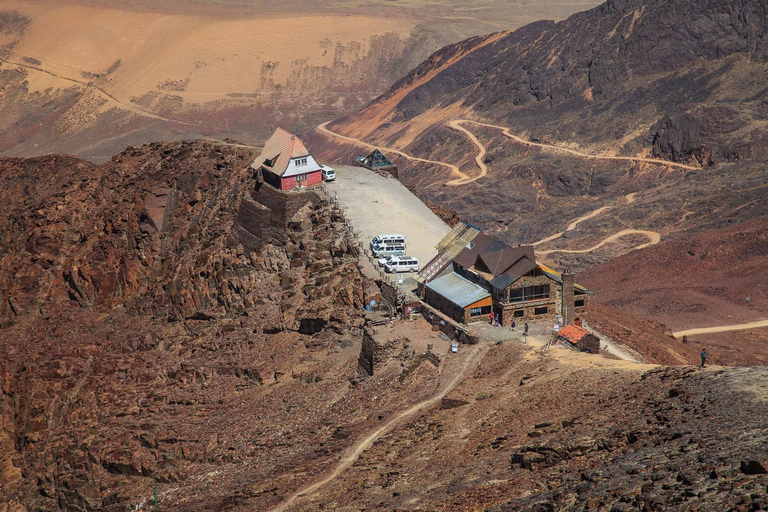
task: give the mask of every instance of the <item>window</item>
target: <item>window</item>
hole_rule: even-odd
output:
[[[545,299],[550,298],[550,284],[534,286],[526,286],[519,288],[515,288],[509,289],[509,302],[511,303]]]
[[[295,160],[295,164],[298,166],[302,166],[307,164],[307,158],[300,158]]]
[[[469,311],[469,315],[472,317],[485,315],[489,315],[491,311],[491,307],[490,305],[488,306],[479,307],[475,308],[471,308]]]
[[[543,315],[548,313],[548,307],[546,306],[542,306],[544,307],[538,307],[534,309],[534,315]]]
[[[585,300],[583,299],[582,299],[575,300],[575,304],[574,302],[575,307],[584,307],[585,303]]]
[[[524,310],[522,309],[518,310],[514,310],[513,313],[513,317],[516,318],[520,318],[524,317]]]

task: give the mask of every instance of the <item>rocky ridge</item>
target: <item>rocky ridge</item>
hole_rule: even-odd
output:
[[[250,174],[250,152],[202,143],[170,143],[130,149],[100,167],[69,157],[54,156],[29,160],[6,159],[0,162],[3,201],[0,297],[2,301],[0,388],[4,486],[0,489],[0,502],[10,510],[129,510],[151,496],[153,481],[171,488],[197,481],[218,466],[260,460],[259,471],[269,471],[270,464],[295,464],[315,456],[316,444],[306,436],[325,435],[317,422],[327,422],[328,408],[311,405],[312,396],[294,388],[327,380],[323,385],[345,390],[354,376],[362,324],[363,280],[357,268],[357,247],[339,213],[314,193],[264,197]],[[187,510],[223,506],[213,495],[192,493]],[[304,401],[301,411],[316,407],[317,415],[311,422],[296,422],[296,406]],[[280,424],[295,424],[294,440],[285,444]],[[236,413],[241,420],[225,429],[222,420]]]

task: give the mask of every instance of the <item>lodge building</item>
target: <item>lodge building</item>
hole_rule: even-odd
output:
[[[521,321],[562,317],[564,325],[581,324],[587,312],[589,290],[575,283],[573,272],[558,272],[536,261],[533,245],[512,247],[466,223],[460,222],[438,245],[438,255],[421,269],[417,278],[419,289],[426,302],[457,321],[464,323],[481,320],[487,320],[491,312],[500,316],[503,326],[509,326],[513,320]]]

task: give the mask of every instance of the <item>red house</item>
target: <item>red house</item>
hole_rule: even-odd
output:
[[[288,190],[298,187],[304,187],[318,184],[322,182],[321,168],[298,137],[279,127],[265,143],[264,148],[260,156],[255,160],[251,166],[263,179],[267,183],[281,190]]]

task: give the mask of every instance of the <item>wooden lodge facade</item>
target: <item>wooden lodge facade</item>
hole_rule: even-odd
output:
[[[488,318],[491,312],[500,316],[503,326],[509,326],[513,319],[518,322],[562,316],[564,325],[581,323],[587,312],[589,291],[574,282],[574,273],[566,272],[561,273],[536,262],[533,246],[511,247],[465,223],[459,223],[438,246],[439,254],[419,272],[420,289],[427,303],[460,322],[467,323]]]

